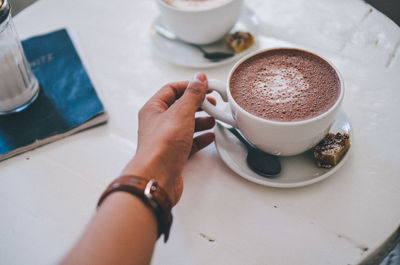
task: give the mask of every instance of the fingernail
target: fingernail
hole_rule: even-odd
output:
[[[197,82],[198,82],[202,83],[206,81],[206,77],[204,73],[198,72],[200,73],[197,73],[193,76],[192,81]]]

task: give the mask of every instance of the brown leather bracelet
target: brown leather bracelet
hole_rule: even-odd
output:
[[[164,233],[164,242],[167,242],[173,218],[171,212],[172,204],[166,192],[158,185],[157,181],[153,179],[149,181],[149,180],[139,177],[131,175],[126,175],[118,178],[112,182],[102,194],[97,205],[98,208],[107,196],[116,191],[122,191],[127,192],[139,198],[150,207],[153,211],[157,220],[158,226],[158,238]]]

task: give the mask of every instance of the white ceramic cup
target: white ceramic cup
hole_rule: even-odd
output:
[[[168,4],[163,0],[156,0],[160,10],[163,21],[170,30],[181,39],[187,42],[198,44],[206,44],[215,42],[226,36],[236,23],[242,10],[243,0],[232,0],[219,6],[202,10],[192,10],[180,9]]]
[[[227,113],[215,106],[206,100],[203,102],[202,109],[215,118],[228,124],[240,130],[243,135],[253,144],[260,149],[266,152],[277,155],[286,156],[297,155],[315,146],[328,132],[336,117],[344,96],[344,82],[339,72],[331,63],[317,55],[307,51],[304,52],[315,55],[328,63],[336,72],[339,78],[340,88],[340,93],[338,98],[332,107],[325,112],[313,118],[299,121],[285,122],[269,120],[251,114],[238,105],[232,97],[229,86],[232,75],[237,67],[243,62],[256,55],[271,49],[265,49],[251,54],[243,58],[234,65],[230,72],[226,83],[213,79],[209,79],[209,89],[213,90],[219,93],[224,101],[229,103],[230,110],[231,114]]]

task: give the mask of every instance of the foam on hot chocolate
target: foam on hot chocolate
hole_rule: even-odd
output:
[[[214,8],[225,4],[232,1],[233,0],[164,0],[166,3],[170,5],[179,9],[196,11]]]
[[[243,62],[233,73],[230,82],[230,87],[231,93],[235,101],[244,109],[254,115],[267,119],[277,121],[297,121],[309,119],[317,116],[325,112],[333,106],[339,97],[340,91],[340,85],[339,78],[335,70],[324,60],[314,55],[304,51],[293,49],[275,49],[254,56]]]

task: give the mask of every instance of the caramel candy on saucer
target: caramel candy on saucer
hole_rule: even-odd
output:
[[[228,35],[225,40],[228,45],[233,49],[235,53],[239,53],[247,49],[253,45],[255,41],[254,42],[254,38],[250,33],[246,32],[240,32],[240,31]]]
[[[334,134],[335,133],[329,133],[314,149],[314,158],[318,167],[325,168],[329,169],[338,164],[348,150],[350,146],[350,136],[347,134],[338,133]]]

